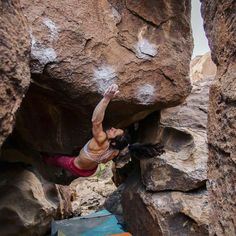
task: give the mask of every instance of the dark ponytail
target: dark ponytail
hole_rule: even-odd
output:
[[[154,144],[150,143],[145,144],[135,143],[128,146],[128,147],[131,157],[136,158],[136,159],[141,160],[151,158],[153,157],[163,155],[161,154],[165,153],[165,152],[163,148],[165,147],[159,143]]]
[[[139,143],[129,144],[131,142],[131,138],[127,131],[124,131],[126,132],[122,135],[116,136],[115,138],[111,139],[110,140],[110,147],[117,150],[124,150],[128,145],[128,149],[131,157],[139,160],[151,158],[153,157],[163,155],[161,154],[165,153],[164,148],[164,146],[159,143],[154,144],[150,143],[144,144]]]

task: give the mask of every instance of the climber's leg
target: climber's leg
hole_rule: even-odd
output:
[[[59,155],[53,156],[46,156],[46,154],[43,158],[46,164],[63,168],[71,172],[74,176],[83,177],[87,177],[92,175],[96,172],[97,168],[97,167],[93,169],[89,170],[81,169],[76,166],[75,167],[74,161],[75,157],[63,156]]]

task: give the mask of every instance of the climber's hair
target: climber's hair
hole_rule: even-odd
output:
[[[115,138],[111,139],[110,140],[110,147],[121,151],[122,150],[128,146],[129,152],[132,158],[135,158],[140,160],[142,159],[146,159],[162,155],[165,151],[164,152],[164,147],[163,145],[159,143],[153,144],[152,143],[142,144],[139,143],[129,144],[131,140],[130,136],[129,136],[126,131],[123,135],[116,136]]]
[[[162,155],[164,153],[165,153],[163,144],[158,143],[154,144],[150,143],[143,144],[137,143],[135,143],[128,146],[131,157],[134,158],[139,159],[139,160],[151,158]]]
[[[126,130],[123,135],[119,135],[114,138],[110,139],[110,147],[114,149],[121,150],[122,150],[129,145],[130,141],[130,137],[127,133]]]

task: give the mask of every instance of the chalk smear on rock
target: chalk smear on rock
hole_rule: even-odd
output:
[[[56,61],[57,55],[54,49],[52,48],[43,48],[40,44],[32,34],[33,33],[30,33],[31,39],[31,56],[33,59],[37,59],[42,65],[48,64],[46,63]]]
[[[113,67],[106,65],[104,65],[100,67],[96,69],[95,68],[94,74],[94,78],[98,87],[99,92],[103,93],[111,84],[116,83],[117,79],[117,74]]]
[[[149,104],[153,102],[154,102],[155,89],[153,85],[149,84],[145,84],[147,85],[144,85],[138,88],[138,92],[137,97],[138,101],[142,104]]]
[[[56,39],[58,38],[58,30],[57,30],[58,28],[54,22],[50,19],[49,18],[45,18],[43,22],[47,27],[50,31],[50,34],[51,42]]]

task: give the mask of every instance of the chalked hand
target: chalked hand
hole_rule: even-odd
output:
[[[119,92],[118,87],[116,84],[113,84],[109,86],[106,90],[104,94],[104,97],[110,99],[110,100],[114,98]]]

